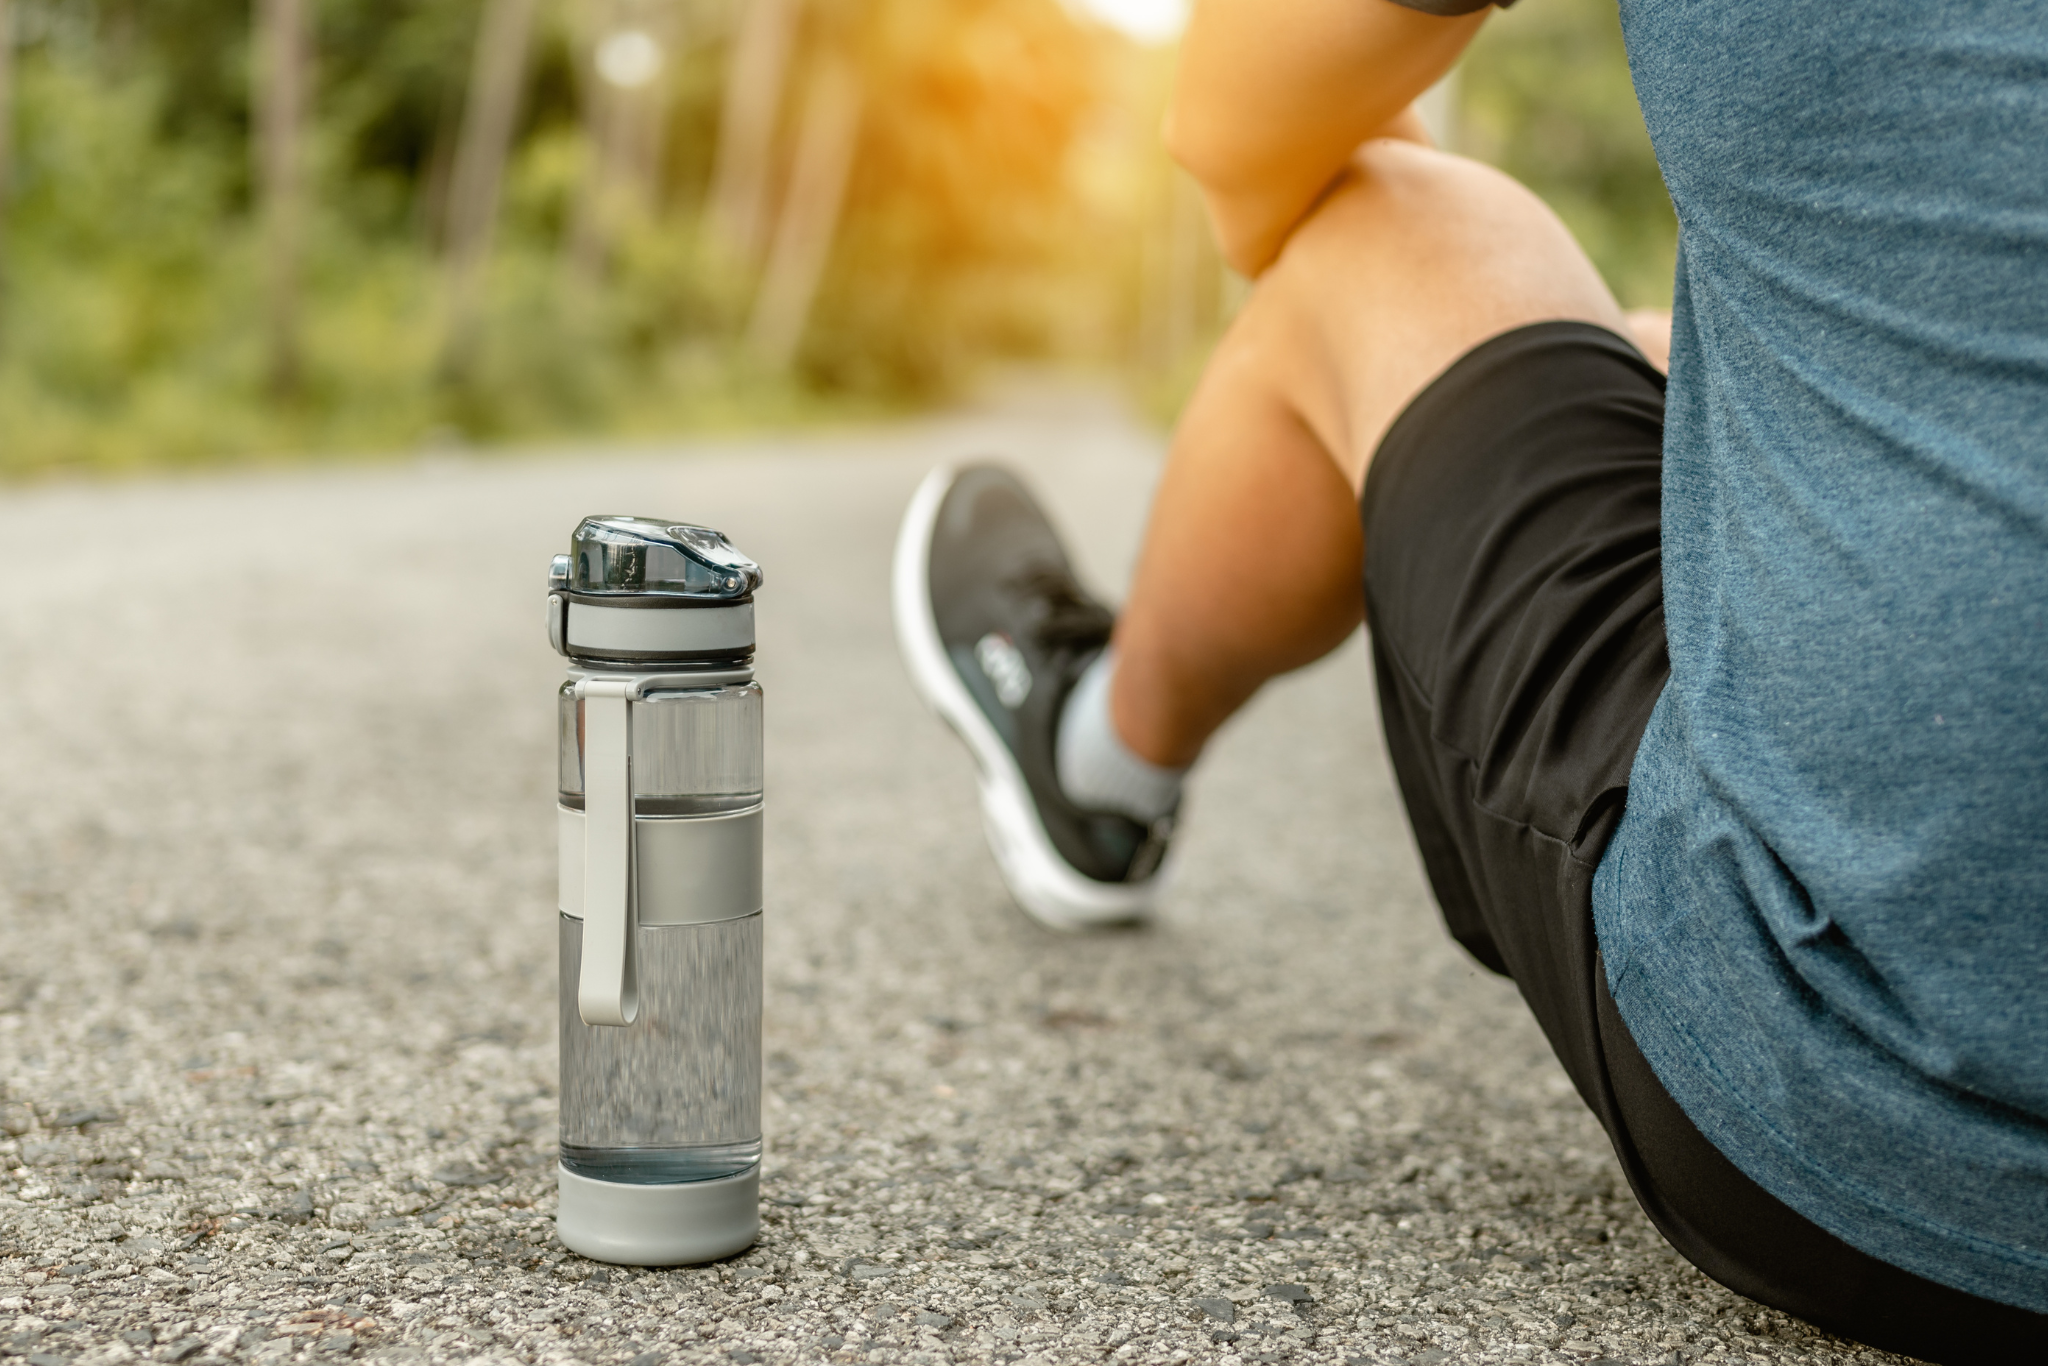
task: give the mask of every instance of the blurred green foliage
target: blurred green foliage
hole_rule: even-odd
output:
[[[1678,228],[1631,85],[1615,0],[1523,0],[1492,17],[1471,46],[1458,72],[1458,150],[1499,167],[1534,189],[1557,211],[1626,307],[1669,307]]]
[[[776,184],[788,173],[806,74],[826,50],[852,57],[867,92],[860,133],[830,258],[792,367],[764,367],[742,345],[756,275],[708,246],[701,232],[739,0],[543,0],[492,251],[478,297],[478,348],[457,373],[442,363],[448,300],[442,254],[449,180],[484,0],[312,0],[314,57],[300,310],[304,382],[285,396],[266,388],[262,235],[251,167],[251,0],[14,0],[13,170],[0,233],[0,473],[219,461],[316,450],[395,451],[429,442],[655,430],[890,409],[954,391],[988,361],[1030,356],[1184,376],[1231,298],[1187,194],[1169,175],[1154,134],[1167,60],[1076,22],[1059,0],[806,0],[774,153]],[[1630,92],[1611,0],[1528,0],[1492,21],[1461,70],[1460,146],[1523,177],[1559,209],[1628,304],[1668,300],[1674,227]],[[668,7],[682,16],[671,47],[652,195],[616,223],[600,269],[574,269],[567,244],[593,175],[588,29],[605,4]]]
[[[1113,287],[1113,280],[1079,249],[1102,228],[1069,190],[1069,155],[1082,119],[1103,95],[1099,50],[1057,4],[935,3],[931,0],[873,0],[855,42],[869,89],[889,93],[868,112],[848,194],[846,220],[802,363],[812,382],[843,390],[932,394],[963,380],[975,357],[1042,354],[1052,350],[1061,308],[1086,307],[1086,294]]]
[[[303,386],[282,400],[265,391],[261,239],[251,173],[251,6],[212,0],[16,0],[15,158],[0,280],[0,472],[192,462],[320,449],[402,448],[433,441],[659,429],[885,408],[945,391],[980,357],[1047,351],[1063,301],[1115,290],[1077,244],[1097,235],[1064,183],[1076,125],[1101,98],[1097,77],[1106,40],[1077,26],[1055,0],[892,0],[810,5],[798,35],[783,123],[794,124],[806,65],[828,44],[852,53],[868,95],[834,249],[794,366],[785,373],[756,364],[741,345],[752,277],[704,244],[698,229],[711,169],[735,4],[678,0],[683,40],[670,54],[654,200],[620,221],[596,277],[570,268],[564,242],[592,161],[577,20],[598,7],[544,3],[481,302],[480,347],[459,377],[440,366],[446,303],[440,254],[445,194],[484,0],[320,0],[314,7],[315,77],[302,305]],[[775,147],[777,178],[794,155],[786,128]]]

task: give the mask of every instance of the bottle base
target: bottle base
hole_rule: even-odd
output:
[[[753,1245],[759,1234],[759,1166],[726,1178],[673,1184],[629,1184],[595,1180],[558,1166],[559,1198],[556,1233],[567,1248],[587,1258],[619,1265],[662,1266],[704,1263],[735,1255]]]

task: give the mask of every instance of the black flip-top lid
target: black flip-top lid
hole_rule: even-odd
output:
[[[715,529],[642,516],[604,515],[583,518],[573,534],[570,555],[555,557],[550,590],[579,596],[618,597],[657,595],[672,606],[724,606],[749,600],[764,579],[760,568]]]
[[[655,518],[632,516],[585,517],[573,533],[571,553],[554,556],[549,581],[549,641],[557,651],[593,666],[743,667],[755,646],[753,593],[764,580],[760,568],[714,529]]]

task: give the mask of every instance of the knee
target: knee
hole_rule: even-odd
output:
[[[1552,317],[1580,317],[1619,329],[1620,310],[1567,229],[1541,199],[1510,176],[1477,162],[1405,141],[1380,138],[1359,149],[1349,170],[1296,230],[1260,286],[1314,316],[1373,320],[1373,329],[1432,336],[1446,327],[1475,341],[1517,323]]]
[[[1533,231],[1555,220],[1539,199],[1512,178],[1480,163],[1404,140],[1380,139],[1365,144],[1355,155],[1349,169],[1294,231],[1271,272],[1298,282],[1295,287],[1327,291],[1332,277],[1354,272],[1376,261],[1396,261],[1407,271],[1457,264],[1455,257],[1483,254],[1489,243],[1498,248],[1502,231]]]

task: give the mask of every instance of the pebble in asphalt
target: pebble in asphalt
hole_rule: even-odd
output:
[[[21,488],[0,496],[13,591],[0,619],[0,1355],[36,1366],[161,1362],[848,1362],[1838,1362],[1881,1358],[1733,1296],[1680,1262],[1639,1215],[1603,1142],[1509,985],[1476,969],[1440,930],[1388,780],[1360,645],[1273,686],[1219,738],[1193,786],[1183,885],[1152,928],[1077,938],[1043,932],[1010,907],[982,846],[967,755],[913,701],[890,640],[884,580],[895,520],[915,480],[937,459],[998,452],[1022,463],[1071,531],[1093,580],[1113,589],[1127,574],[1160,443],[1101,403],[1043,403],[862,434]],[[583,512],[645,510],[717,524],[766,565],[759,662],[770,710],[765,1229],[753,1251],[715,1267],[637,1271],[584,1262],[553,1240],[554,1049],[552,695],[560,674],[540,627],[544,566]]]

